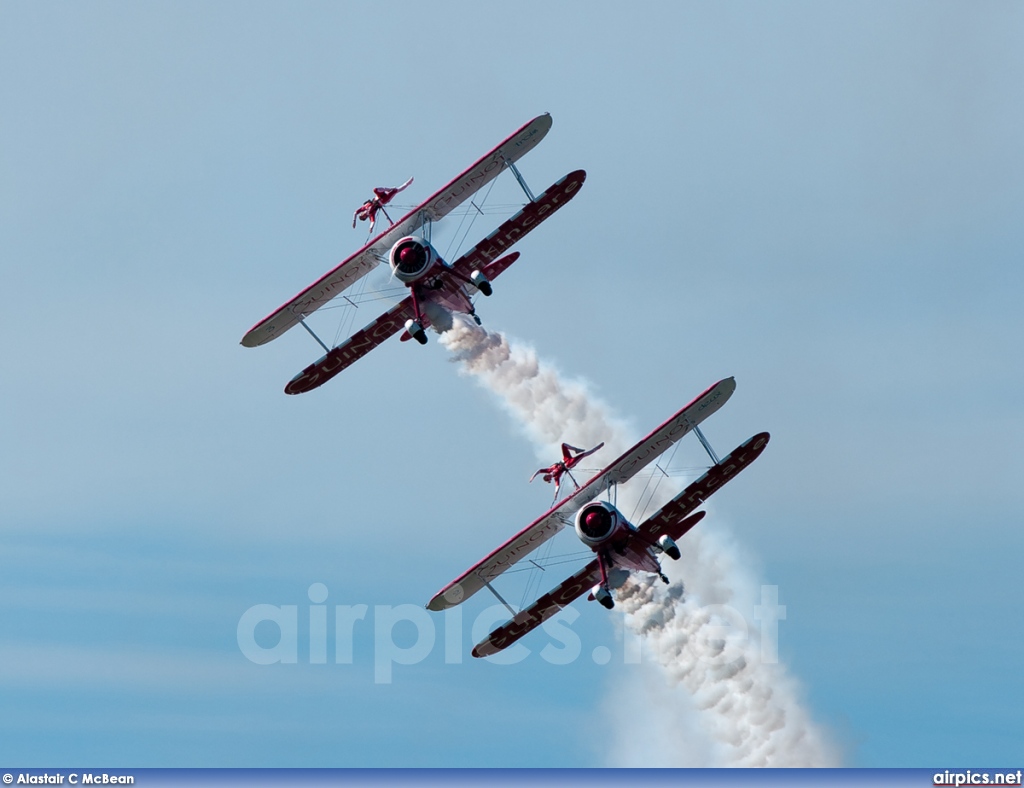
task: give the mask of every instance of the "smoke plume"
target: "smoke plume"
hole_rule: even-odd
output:
[[[473,376],[498,397],[501,404],[524,430],[541,457],[560,456],[560,443],[567,439],[588,446],[604,441],[606,445],[596,459],[615,458],[631,445],[629,431],[623,422],[612,415],[608,407],[591,395],[583,382],[565,380],[551,364],[540,361],[532,348],[520,345],[512,346],[503,334],[489,332],[456,316],[452,329],[442,334],[440,341],[451,353],[463,372]]]
[[[755,586],[739,566],[738,551],[703,525],[686,534],[682,560],[664,562],[671,584],[665,587],[655,578],[634,575],[615,594],[624,637],[640,637],[643,657],[637,671],[631,671],[611,697],[621,719],[624,706],[644,704],[626,719],[646,718],[659,721],[655,726],[622,726],[615,730],[616,740],[607,755],[611,766],[838,766],[838,753],[801,703],[797,686],[777,660],[773,632],[753,625]],[[487,331],[459,318],[440,339],[463,371],[492,392],[534,443],[541,461],[557,455],[561,441],[570,440],[586,447],[605,440],[606,446],[596,460],[607,463],[636,441],[626,426],[579,381],[566,380],[553,365],[539,359],[531,347],[510,343],[504,335]],[[624,484],[617,499],[627,517],[640,495]],[[664,490],[645,506],[649,512],[668,501],[678,490]],[[667,738],[663,746],[654,746],[651,727]]]

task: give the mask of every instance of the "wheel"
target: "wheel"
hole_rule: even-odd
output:
[[[491,296],[493,291],[490,281],[486,277],[481,271],[477,270],[472,273],[470,278],[475,287],[485,296]]]
[[[405,324],[405,329],[408,333],[410,337],[414,338],[419,344],[424,345],[427,343],[427,338],[424,330],[419,322],[411,319],[408,319]]]
[[[614,601],[610,593],[605,596],[601,596],[599,599],[600,603],[607,609],[610,610],[614,608]]]
[[[670,558],[673,560],[679,560],[681,553],[675,541],[666,534],[660,537],[657,542],[657,546]]]

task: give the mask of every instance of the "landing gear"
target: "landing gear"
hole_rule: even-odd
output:
[[[424,330],[422,326],[422,320],[417,288],[414,283],[409,286],[413,309],[416,319],[407,319],[405,323],[405,329],[411,337],[415,339],[419,344],[423,345],[427,344],[427,338]]]
[[[681,556],[681,553],[675,541],[665,533],[657,541],[657,545],[667,556],[673,560],[679,560]]]
[[[422,345],[427,344],[427,337],[424,330],[419,322],[411,319],[408,319],[405,324],[405,329],[412,338]]]
[[[665,574],[661,573],[658,574],[660,578],[664,584],[668,585],[670,581],[669,580]]]
[[[471,274],[467,276],[453,269],[449,269],[450,275],[474,287],[485,296],[490,296],[493,292],[492,285],[485,275],[479,270],[473,270]]]
[[[604,556],[599,552],[597,557],[601,578],[601,582],[591,590],[591,596],[607,609],[611,610],[614,606],[614,601],[608,587],[609,583],[608,581],[607,570]]]
[[[591,594],[601,605],[610,610],[614,608],[614,601],[611,594],[605,586],[598,584],[592,589]]]
[[[478,270],[474,270],[470,277],[470,280],[475,287],[485,296],[491,296],[494,291],[490,282],[482,272]]]

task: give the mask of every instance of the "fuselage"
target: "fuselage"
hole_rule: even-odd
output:
[[[606,569],[618,567],[632,571],[642,571],[661,574],[660,563],[653,553],[655,547],[642,537],[635,526],[612,504],[601,500],[585,505],[576,515],[576,532],[581,541],[605,560]]]
[[[414,292],[419,307],[435,328],[441,332],[451,327],[450,313],[455,312],[473,315],[473,307],[465,284],[452,274],[452,268],[432,246],[427,240],[419,236],[406,236],[396,241],[389,254],[389,262],[394,276]]]

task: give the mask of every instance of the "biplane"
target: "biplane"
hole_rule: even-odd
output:
[[[509,248],[577,195],[587,175],[582,169],[571,172],[535,197],[515,164],[544,138],[553,123],[548,113],[531,120],[399,220],[392,223],[383,206],[412,180],[395,189],[375,188],[374,197],[357,210],[353,222],[360,218],[372,221],[381,209],[391,225],[345,260],[250,329],[240,341],[244,347],[255,347],[270,342],[301,323],[326,353],[293,378],[285,387],[286,394],[298,394],[317,388],[396,333],[402,332],[401,340],[414,339],[421,344],[427,343],[425,329],[432,327],[440,333],[452,326],[452,313],[463,313],[477,319],[472,299],[478,293],[490,296],[493,281],[519,258],[519,252],[508,253]],[[442,220],[505,170],[511,171],[527,198],[525,206],[453,263],[444,260],[430,242],[432,224]],[[391,268],[392,276],[408,288],[408,296],[335,347],[329,348],[306,322],[307,318],[385,261]]]
[[[708,497],[748,466],[762,453],[770,438],[768,432],[757,433],[720,460],[698,426],[721,407],[735,391],[735,379],[730,377],[713,385],[579,488],[437,593],[426,606],[431,611],[442,611],[460,604],[485,587],[513,614],[511,619],[493,631],[472,650],[473,657],[487,657],[507,648],[583,594],[610,610],[614,606],[613,589],[620,587],[631,572],[654,572],[667,584],[658,556],[665,555],[676,561],[682,556],[677,541],[702,519],[706,512],[694,512]],[[639,526],[631,524],[610,500],[597,500],[636,475],[692,430],[712,460],[710,469]],[[523,610],[516,612],[495,589],[491,582],[571,523],[578,537],[596,555],[585,566]]]

